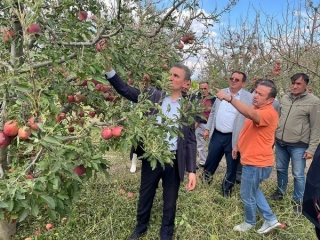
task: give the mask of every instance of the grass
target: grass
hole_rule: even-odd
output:
[[[117,154],[109,154],[108,158],[112,164],[110,171],[110,178],[106,179],[103,175],[98,179],[86,182],[80,198],[74,205],[73,210],[66,223],[60,221],[56,223],[54,229],[46,231],[45,226],[50,220],[40,217],[33,219],[29,219],[18,226],[14,240],[23,239],[30,237],[35,240],[65,239],[72,240],[86,239],[93,240],[113,240],[127,239],[136,224],[135,218],[140,178],[139,167],[136,174],[129,173],[130,163],[128,157]],[[233,196],[228,199],[223,198],[220,193],[221,183],[225,168],[223,160],[215,176],[213,184],[209,186],[203,183],[198,179],[196,190],[191,192],[186,191],[184,186],[186,182],[181,185],[177,206],[176,223],[174,239],[185,240],[193,239],[197,240],[248,239],[270,239],[293,240],[317,239],[314,233],[314,226],[302,216],[298,217],[293,215],[291,202],[292,186],[291,178],[288,193],[283,201],[278,202],[268,201],[273,211],[281,222],[287,223],[286,229],[277,230],[267,235],[261,236],[253,230],[243,233],[232,231],[234,225],[243,222],[244,215],[242,202],[239,193],[240,186],[236,185]],[[151,216],[149,228],[143,240],[159,239],[158,234],[161,222],[162,208],[162,189],[160,183],[154,203]],[[275,189],[275,176],[262,183],[261,187],[267,199]],[[39,236],[32,235],[39,228],[43,234]],[[128,191],[136,194],[134,198],[127,198]],[[262,220],[259,216],[256,229],[262,225]],[[119,192],[122,188],[126,190],[126,194],[121,195]]]

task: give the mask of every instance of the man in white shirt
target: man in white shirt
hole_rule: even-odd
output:
[[[222,101],[217,99],[216,100],[212,108],[206,125],[206,129],[203,134],[204,138],[210,138],[209,147],[209,151],[204,168],[203,177],[204,181],[210,184],[212,181],[212,177],[218,167],[223,155],[225,155],[227,166],[226,173],[222,183],[222,193],[224,197],[230,197],[236,178],[237,169],[240,159],[240,155],[235,159],[232,158],[232,150],[235,146],[238,140],[239,134],[244,124],[245,116],[240,113],[230,104],[226,101]],[[252,94],[244,89],[243,90],[246,80],[246,74],[240,71],[234,71],[230,80],[229,87],[221,90],[225,92],[248,105],[252,105]]]

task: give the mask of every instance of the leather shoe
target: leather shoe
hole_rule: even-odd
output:
[[[231,196],[231,192],[224,192],[223,195],[223,197],[228,198],[232,197]]]
[[[146,231],[142,233],[139,233],[135,231],[130,235],[131,236],[127,239],[130,240],[135,240],[139,239],[145,235],[146,233]]]

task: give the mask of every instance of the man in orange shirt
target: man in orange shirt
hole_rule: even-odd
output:
[[[254,227],[256,223],[256,210],[258,209],[265,220],[261,228],[256,231],[260,234],[268,233],[272,230],[281,226],[276,217],[271,210],[262,192],[259,188],[259,184],[270,176],[274,162],[273,146],[275,138],[275,132],[279,118],[278,114],[272,105],[277,93],[274,83],[270,80],[262,80],[258,83],[252,102],[254,108],[234,98],[223,91],[217,90],[217,97],[221,100],[227,101],[231,104],[242,114],[247,118],[239,137],[237,145],[233,148],[232,155],[235,160],[238,150],[241,156],[241,162],[243,166],[242,170],[240,194],[244,204],[245,222],[234,227],[234,231],[247,231]]]

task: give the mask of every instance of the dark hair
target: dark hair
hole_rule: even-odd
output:
[[[242,75],[243,77],[242,81],[245,82],[247,78],[246,74],[244,72],[240,71],[233,71],[232,74],[237,73]]]
[[[309,83],[309,79],[308,75],[307,75],[303,73],[298,73],[294,74],[291,78],[291,83],[293,83],[301,77],[305,82],[307,84]]]
[[[190,67],[188,67],[185,65],[181,63],[176,63],[171,67],[174,67],[179,68],[184,70],[184,80],[191,80],[191,72],[189,68]]]
[[[256,87],[260,85],[268,87],[270,87],[270,91],[268,95],[268,98],[275,98],[277,94],[277,90],[275,85],[273,81],[269,79],[258,79],[255,83]]]
[[[199,85],[202,84],[208,84],[209,85],[208,81],[201,81],[200,80]]]

